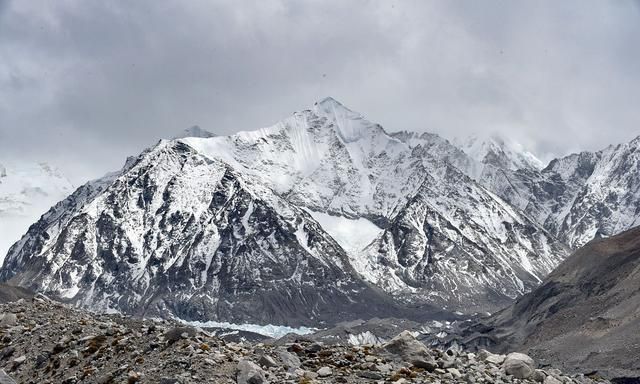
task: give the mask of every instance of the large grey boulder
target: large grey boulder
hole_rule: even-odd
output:
[[[301,364],[299,357],[285,350],[279,350],[277,353],[279,359],[286,368],[296,370],[294,369],[300,368]]]
[[[527,355],[520,353],[515,352],[508,354],[503,364],[506,373],[520,379],[526,379],[530,377],[534,372],[536,368],[536,364],[534,360]]]
[[[422,367],[431,366],[434,360],[429,351],[423,343],[415,339],[415,337],[408,331],[404,331],[380,347],[380,352],[395,360],[400,360],[411,363],[416,366]]]
[[[268,384],[264,371],[256,364],[248,360],[240,360],[237,367],[237,373],[236,380],[238,384]]]

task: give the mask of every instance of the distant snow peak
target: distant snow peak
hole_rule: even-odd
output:
[[[172,139],[178,139],[191,137],[200,138],[207,138],[216,137],[217,135],[208,131],[203,129],[197,125],[188,128],[184,130],[179,134]]]
[[[341,103],[330,97],[328,97],[316,103],[315,103],[313,111],[317,116],[325,118],[333,124],[341,137],[346,143],[353,142],[368,136],[373,136],[373,129],[381,127],[366,120],[363,115],[348,108]]]
[[[501,168],[513,170],[522,169],[529,169],[540,170],[544,168],[544,163],[540,160],[532,153],[524,148],[522,144],[512,139],[506,139],[500,135],[495,133],[487,136],[473,135],[463,139],[457,138],[452,141],[468,155],[475,160],[481,163],[493,165]]]

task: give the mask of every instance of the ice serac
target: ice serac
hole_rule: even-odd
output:
[[[4,162],[0,164],[0,265],[1,265],[10,246],[18,240],[37,219],[53,205],[67,196],[73,191],[73,186],[62,174],[58,169],[46,163],[14,162]]]
[[[363,282],[353,270],[344,251],[306,212],[278,196],[251,176],[244,176],[222,161],[205,157],[181,141],[163,141],[126,165],[121,171],[85,185],[42,217],[11,250],[0,274],[1,280],[60,297],[79,306],[104,311],[114,310],[137,315],[175,317],[191,320],[221,320],[239,323],[313,325],[360,317],[387,316],[404,311],[384,294]]]

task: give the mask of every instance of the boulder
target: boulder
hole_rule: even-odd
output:
[[[550,375],[544,379],[544,380],[543,384],[562,384],[562,382],[554,377]]]
[[[258,361],[258,364],[265,368],[276,367],[278,364],[271,356],[267,355],[262,355]]]
[[[287,369],[292,369],[294,370],[301,367],[301,362],[298,356],[294,354],[284,350],[279,350],[278,353],[278,358]]]
[[[324,366],[317,371],[318,376],[321,377],[327,377],[332,375],[333,373],[331,368],[326,366]]]
[[[530,377],[534,372],[536,368],[535,361],[530,357],[524,354],[515,352],[507,355],[503,364],[503,367],[506,373],[520,379],[526,379]]]
[[[268,384],[264,371],[256,364],[248,360],[240,360],[237,366],[237,371],[236,380],[238,384]]]
[[[424,360],[431,361],[433,359],[429,351],[423,343],[415,339],[415,337],[408,331],[404,331],[380,347],[381,352],[406,361],[411,362],[415,360]]]

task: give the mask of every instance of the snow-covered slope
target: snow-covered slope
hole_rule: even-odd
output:
[[[2,161],[0,165],[0,266],[10,246],[18,240],[37,219],[56,203],[70,194],[73,190],[71,183],[55,168],[45,163],[23,163]]]

